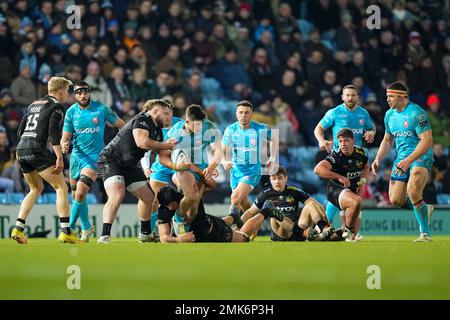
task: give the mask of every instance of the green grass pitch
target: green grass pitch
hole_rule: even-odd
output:
[[[99,245],[94,242],[78,245],[60,244],[54,239],[30,239],[29,244],[20,246],[11,240],[0,240],[0,299],[221,299],[435,299],[450,299],[450,236],[435,236],[432,243],[413,243],[414,236],[402,237],[367,237],[360,243],[271,243],[267,237],[261,237],[250,243],[238,244],[142,244],[133,239],[115,238],[110,245]],[[66,285],[69,275],[65,272],[70,265],[80,266],[81,290],[69,290]],[[380,269],[381,289],[368,290],[367,281],[372,274],[366,273],[369,265],[377,265]]]

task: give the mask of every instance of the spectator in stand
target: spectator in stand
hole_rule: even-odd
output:
[[[327,68],[327,64],[324,61],[322,52],[318,50],[313,50],[306,64],[306,70],[307,78],[311,85],[317,88],[319,88],[322,81],[322,76],[324,72]]]
[[[16,59],[17,61],[17,66],[20,74],[21,68],[22,66],[27,65],[29,66],[30,70],[30,77],[34,77],[36,75],[37,71],[37,58],[35,53],[34,52],[34,45],[32,41],[28,39],[25,39],[23,43],[21,44],[20,48],[20,52]]]
[[[87,67],[87,75],[84,81],[89,84],[90,88],[90,96],[92,100],[98,101],[110,107],[113,103],[112,96],[111,92],[107,83],[105,79],[101,75],[100,71],[100,67],[98,63],[92,60]]]
[[[15,152],[19,139],[17,135],[17,132],[21,118],[21,116],[17,110],[11,110],[6,114],[5,130],[11,151]]]
[[[269,31],[262,31],[260,40],[256,43],[255,47],[261,47],[265,49],[268,55],[269,60],[273,68],[276,68],[281,64],[280,59],[277,52],[272,33]]]
[[[35,84],[32,79],[31,69],[29,65],[22,61],[22,65],[20,67],[20,72],[18,77],[14,79],[11,85],[11,90],[15,103],[20,107],[28,107],[32,102],[38,98],[37,93],[37,88]]]
[[[114,67],[109,78],[107,78],[107,82],[109,87],[112,94],[113,101],[113,105],[117,109],[123,99],[131,100],[132,99],[130,90],[128,86],[125,81],[125,73],[123,68],[119,66]]]
[[[209,37],[209,41],[212,43],[214,50],[215,59],[218,60],[222,59],[225,55],[226,51],[226,48],[231,46],[233,44],[232,43],[227,34],[227,32],[224,24],[220,23],[218,23],[214,25],[211,36]]]
[[[414,31],[409,34],[409,41],[407,45],[406,52],[406,57],[411,59],[412,62],[415,67],[419,66],[421,61],[425,56],[426,55],[426,51],[425,50],[421,44],[421,37],[419,32],[415,31]]]
[[[257,48],[254,52],[253,58],[250,64],[249,69],[249,73],[252,79],[254,85],[254,89],[262,95],[266,97],[273,96],[275,93],[275,84],[274,73],[271,66],[268,58],[267,53],[264,48]]]
[[[226,51],[225,57],[218,61],[211,69],[211,75],[219,81],[226,97],[233,100],[242,100],[251,95],[251,80],[245,68],[241,63],[237,61],[237,53],[235,47],[229,47]]]
[[[113,60],[110,55],[110,49],[108,45],[106,44],[100,44],[96,52],[97,58],[97,62],[99,63],[101,70],[102,77],[106,78],[110,76],[115,64]]]
[[[430,94],[427,99],[428,114],[430,122],[433,132],[433,143],[441,144],[445,148],[450,147],[450,130],[449,128],[450,124],[449,120],[445,114],[440,108],[440,101],[439,97],[435,94]]]
[[[126,82],[131,81],[133,71],[137,68],[139,67],[135,62],[129,59],[127,49],[124,47],[120,47],[117,51],[114,57],[115,65],[115,66],[119,66],[123,68],[125,73],[125,78],[124,78]]]
[[[170,45],[169,49],[163,58],[156,63],[155,68],[155,73],[158,74],[162,72],[167,72],[170,70],[175,70],[177,74],[176,81],[176,85],[181,85],[183,79],[184,67],[182,63],[179,58],[180,53],[180,49],[178,45]]]
[[[161,72],[159,73],[158,73],[155,80],[150,79],[149,82],[150,93],[150,97],[153,99],[159,99],[163,97],[164,95],[169,94],[169,90],[170,90],[168,86],[169,76],[168,72]]]
[[[187,81],[183,84],[181,88],[181,92],[186,101],[186,105],[196,104],[199,105],[203,105],[202,101],[201,78],[201,74],[198,72],[192,72]]]
[[[444,153],[443,146],[437,143],[433,145],[433,154],[434,160],[432,170],[432,174],[434,178],[433,180],[437,190],[442,191],[443,187],[444,178],[449,170],[450,162],[449,158]]]
[[[146,79],[145,73],[141,70],[138,69],[133,72],[133,79],[130,88],[132,100],[134,101],[139,109],[144,105],[147,100],[153,98],[151,95],[151,91]]]
[[[248,29],[244,27],[239,27],[241,28],[237,28],[237,36],[233,41],[233,45],[236,47],[239,61],[241,63],[247,68],[249,64],[251,58],[252,48],[253,44],[249,38],[249,31]]]
[[[207,3],[206,3],[201,7],[200,14],[195,18],[194,25],[196,30],[205,30],[206,34],[209,36],[212,32],[213,28],[215,24],[215,16],[213,12],[213,8],[211,4]]]
[[[14,160],[13,164],[7,168],[3,170],[0,176],[0,184],[1,186],[3,179],[4,192],[19,192],[26,193],[28,187],[23,177],[23,175],[17,160]],[[12,189],[11,186],[11,181],[12,183]],[[0,190],[2,189],[0,186]]]
[[[213,43],[208,39],[204,30],[195,30],[194,37],[192,43],[192,50],[195,57],[195,61],[196,67],[203,71],[207,71],[209,67],[215,60],[215,51]]]

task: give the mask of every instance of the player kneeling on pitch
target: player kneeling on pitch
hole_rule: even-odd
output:
[[[181,217],[178,214],[180,203],[183,198],[183,194],[168,186],[161,188],[157,195],[158,201],[160,205],[158,209],[158,230],[161,243],[178,243],[201,242],[248,242],[250,239],[249,235],[257,232],[259,225],[255,226],[255,224],[249,223],[243,226],[240,231],[234,230],[225,220],[206,213],[201,199],[197,210],[197,214],[192,222],[188,223]]]
[[[327,187],[327,197],[330,202],[342,210],[345,210],[345,224],[343,236],[347,241],[352,241],[355,225],[361,210],[363,200],[360,194],[367,179],[369,174],[369,169],[368,158],[363,148],[355,147],[355,142],[352,130],[348,128],[343,128],[338,133],[339,149],[334,151],[323,160],[315,167],[314,172],[322,178],[329,180]]]
[[[286,169],[280,165],[276,173],[270,176],[271,186],[262,191],[258,196],[254,203],[244,214],[242,218],[246,221],[244,226],[251,222],[257,225],[256,231],[266,218],[271,217],[270,222],[272,231],[271,236],[271,241],[305,241],[338,240],[340,236],[332,236],[335,234],[334,229],[328,222],[324,209],[318,202],[302,190],[293,186],[287,186],[288,177]],[[303,209],[299,209],[299,201],[304,204]],[[314,224],[319,227],[320,233],[314,228]],[[256,215],[261,212],[263,215]]]

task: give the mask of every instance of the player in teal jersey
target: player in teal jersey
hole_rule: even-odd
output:
[[[159,153],[159,159],[160,163],[167,167],[177,171],[176,178],[177,184],[182,190],[185,197],[181,200],[179,213],[182,217],[187,218],[186,222],[190,222],[195,218],[200,200],[204,192],[205,186],[212,185],[217,166],[220,162],[221,158],[221,135],[214,124],[206,118],[206,113],[199,105],[190,105],[186,110],[186,120],[176,123],[168,132],[166,137],[167,141],[171,139],[179,142],[172,151],[164,150]]]
[[[325,150],[329,153],[339,149],[339,144],[337,134],[342,128],[349,128],[352,130],[356,146],[362,147],[363,139],[368,143],[372,143],[376,133],[375,127],[367,110],[357,105],[359,97],[358,90],[354,85],[348,85],[343,88],[341,99],[342,97],[343,103],[334,108],[329,110],[317,125],[314,131],[315,136],[318,141],[321,150]],[[330,202],[328,202],[326,208],[327,217],[331,223],[334,217],[340,210]],[[330,128],[332,129],[333,141],[326,140],[324,136],[325,131]],[[357,234],[361,223],[361,214],[355,229]],[[358,234],[355,237],[356,241],[362,237]],[[342,224],[345,225],[345,220]]]
[[[432,241],[429,229],[429,220],[434,207],[424,203],[423,192],[433,161],[432,147],[433,143],[431,126],[426,112],[419,106],[408,99],[408,88],[402,82],[395,82],[387,87],[387,101],[390,108],[385,115],[385,133],[384,137],[372,166],[372,171],[376,176],[381,162],[395,143],[397,155],[393,164],[389,189],[390,202],[396,206],[413,210],[420,229],[420,236],[414,241],[421,242]]]
[[[244,212],[252,206],[247,197],[253,189],[260,183],[262,167],[261,158],[261,146],[268,141],[270,141],[270,157],[265,164],[268,169],[275,163],[277,152],[278,154],[278,144],[271,142],[272,137],[271,130],[267,125],[252,121],[253,111],[253,105],[249,102],[244,100],[237,103],[236,108],[236,115],[237,121],[226,128],[224,134],[222,141],[222,149],[223,155],[222,164],[225,170],[231,170],[230,175],[230,185],[232,190],[229,214],[240,228],[242,224],[240,217],[240,211]]]
[[[141,166],[147,178],[150,179],[150,186],[154,193],[154,194],[158,194],[159,190],[163,187],[169,184],[175,171],[163,165],[159,161],[158,155],[150,168],[151,161],[150,157],[153,152],[147,152],[144,156],[141,161]],[[153,233],[147,237],[149,239],[139,239],[142,241],[153,241],[157,237],[155,233],[156,227],[157,215],[157,211],[159,204],[157,198],[158,197],[154,197],[151,219],[151,228]],[[162,129],[163,135],[163,139],[166,141],[167,133],[172,126],[177,123],[184,120],[177,117],[173,117],[173,108],[172,106],[170,117],[170,125]]]
[[[81,241],[89,241],[90,236],[94,233],[94,229],[89,220],[88,209],[86,201],[86,196],[91,186],[95,181],[98,175],[96,163],[104,145],[104,132],[107,122],[119,129],[124,125],[123,121],[108,107],[99,102],[90,100],[90,89],[87,83],[80,81],[75,84],[74,89],[76,103],[67,110],[64,121],[63,133],[61,143],[63,153],[68,153],[71,141],[73,146],[70,161],[70,185],[72,190],[73,202],[70,220],[70,228],[75,229],[78,216],[80,218],[82,226]]]

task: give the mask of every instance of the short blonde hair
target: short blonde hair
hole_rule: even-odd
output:
[[[69,80],[63,77],[51,77],[48,83],[48,92],[56,92],[60,90],[65,89],[72,85],[72,82]]]
[[[172,104],[165,100],[161,99],[150,99],[152,100],[147,100],[143,107],[142,106],[142,111],[145,112],[152,110],[155,107],[159,105],[165,107],[166,107],[172,110],[173,108]]]

